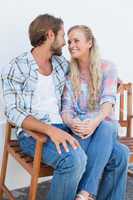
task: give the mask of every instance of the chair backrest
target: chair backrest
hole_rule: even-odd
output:
[[[119,104],[119,108],[118,106],[119,112],[119,122],[121,126],[121,127],[125,127],[126,129],[126,137],[132,137],[133,135],[132,130],[132,126],[133,110],[133,84],[131,83],[121,83],[118,88]]]

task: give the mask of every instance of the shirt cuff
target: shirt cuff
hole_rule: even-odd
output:
[[[114,105],[116,102],[116,98],[114,97],[109,96],[107,97],[103,97],[100,102],[100,106],[101,105],[107,102],[112,103]]]

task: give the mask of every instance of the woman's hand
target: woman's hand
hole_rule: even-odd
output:
[[[75,132],[79,134],[79,136],[83,137],[81,138],[87,137],[92,135],[97,127],[98,127],[99,123],[97,119],[92,119],[94,120],[89,120],[81,121],[81,122],[76,124],[74,130]]]
[[[100,116],[100,115],[98,116],[94,119],[81,121],[81,120],[76,118],[72,120],[71,125],[71,129],[74,133],[78,135],[82,138],[86,138],[92,135],[96,129],[99,125],[102,120]]]
[[[79,136],[80,137],[81,137],[80,132],[81,134],[80,127],[82,127],[82,121],[78,118],[71,118],[71,120],[69,120],[69,124],[68,124],[73,133]],[[78,132],[76,132],[77,128],[79,129]]]

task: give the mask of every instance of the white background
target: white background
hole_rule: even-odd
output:
[[[133,81],[133,25],[132,21],[133,17],[133,5],[132,0],[99,0],[65,0],[67,1],[59,0],[36,0],[38,1],[25,0],[21,1],[17,0],[5,0],[1,1],[0,10],[0,69],[8,64],[9,60],[25,51],[30,50],[30,44],[28,38],[28,28],[29,24],[37,15],[45,13],[49,13],[59,17],[63,18],[65,25],[65,31],[71,26],[77,24],[84,24],[90,26],[92,29],[99,45],[101,52],[103,58],[108,59],[114,62],[118,69],[119,76],[124,82]],[[7,179],[8,185],[12,188],[23,186],[28,184],[28,179],[25,178],[25,173],[10,160],[10,165],[9,174]],[[4,124],[2,115],[1,113],[0,138],[0,162],[1,158],[4,136],[3,135],[3,128]],[[68,59],[69,56],[66,48],[64,48],[64,54]],[[1,110],[2,108],[2,101],[0,104]],[[21,174],[20,178],[19,178],[18,174]]]

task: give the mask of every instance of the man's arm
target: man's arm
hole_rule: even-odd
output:
[[[79,145],[78,141],[74,138],[68,133],[51,125],[50,125],[43,123],[31,116],[29,116],[25,118],[22,123],[22,128],[27,130],[32,131],[39,132],[45,134],[50,137],[53,142],[55,145],[59,154],[61,154],[60,144],[62,144],[66,152],[70,151],[69,150],[67,144],[68,142],[75,150]]]
[[[65,150],[68,151],[67,143],[71,144],[73,148],[75,148],[79,145],[77,141],[71,135],[64,131],[55,127],[46,124],[36,119],[22,106],[20,106],[24,104],[24,100],[22,94],[21,88],[22,88],[24,82],[22,74],[17,71],[17,74],[16,72],[16,68],[13,66],[9,66],[6,71],[2,75],[3,95],[4,96],[6,112],[5,113],[9,121],[14,124],[18,127],[21,127],[27,130],[43,133],[48,136],[49,136],[56,146],[57,149],[59,153],[61,153],[60,148],[60,144],[62,144],[63,145]]]

